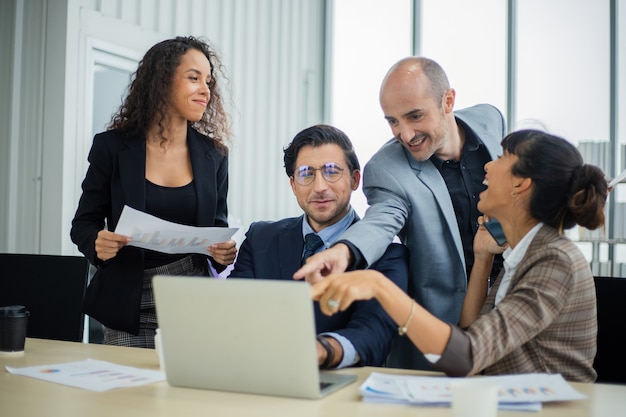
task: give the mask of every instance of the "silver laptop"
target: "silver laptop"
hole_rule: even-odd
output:
[[[356,376],[329,372],[320,372],[318,368],[314,318],[310,286],[305,282],[230,278],[225,280],[202,277],[155,276],[153,282],[157,314],[160,330],[166,378],[169,384],[174,386],[303,398],[319,398],[356,380]]]

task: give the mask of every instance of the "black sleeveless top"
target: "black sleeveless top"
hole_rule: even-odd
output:
[[[146,213],[168,221],[191,226],[196,226],[197,212],[197,198],[195,185],[193,180],[186,185],[179,187],[166,187],[155,184],[146,179]],[[175,261],[183,258],[188,255],[182,254],[168,254],[145,249],[145,259],[144,268],[148,269],[168,264]]]

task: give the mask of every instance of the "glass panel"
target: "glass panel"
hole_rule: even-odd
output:
[[[421,55],[434,59],[443,67],[447,74],[451,85],[457,92],[455,108],[459,109],[481,103],[491,103],[506,115],[506,30],[506,1],[498,0],[423,0],[420,34],[421,44]]]
[[[599,0],[592,2],[585,0],[525,0],[518,3],[518,59],[517,80],[518,84],[517,119],[516,127],[538,126],[568,139],[577,144],[608,142],[610,129],[609,118],[609,73],[610,63],[609,0]],[[590,162],[603,163],[599,152],[594,162],[589,154]],[[598,150],[605,145],[597,145]]]
[[[610,5],[608,0],[589,1],[583,0],[526,0],[518,2],[517,117],[514,128],[539,128],[568,139],[578,147],[587,163],[597,165],[607,173],[611,153],[610,136]],[[588,245],[580,245],[592,261],[593,272],[608,275],[609,264],[607,245],[596,242],[607,239],[606,231],[602,229],[591,232],[579,226],[567,234],[575,239],[596,241],[588,254]]]
[[[384,76],[391,65],[403,57],[411,55],[412,41],[412,0],[404,0],[364,1],[360,0],[337,0],[332,2],[333,11],[331,79],[331,123],[345,132],[353,142],[362,167],[378,149],[382,144],[393,136],[379,106],[378,95],[380,85]],[[366,200],[362,192],[358,191],[352,194],[351,203],[359,215],[363,215],[367,206]]]
[[[124,55],[122,51],[110,50],[106,50],[105,46],[100,45],[91,51],[93,59],[92,72],[93,79],[92,104],[92,136],[105,130],[111,118],[112,114],[118,110],[127,92],[127,88],[130,83],[132,74],[136,69],[138,60]],[[89,138],[89,143],[91,143],[91,138]]]
[[[617,126],[617,140],[618,146],[616,174],[626,170],[626,54],[622,52],[626,50],[626,3],[618,1],[617,4],[617,35],[617,48],[618,53],[617,74],[618,95],[617,96],[617,119],[619,122]],[[616,261],[614,275],[626,278],[626,180],[623,180],[615,189],[612,193],[616,203],[615,210],[615,223],[614,233],[615,239],[623,243],[616,245],[615,260]]]
[[[126,93],[126,89],[130,81],[130,71],[101,64],[96,64],[94,67],[94,95],[93,108],[92,131],[94,135],[105,130],[111,119],[112,114],[118,110]]]

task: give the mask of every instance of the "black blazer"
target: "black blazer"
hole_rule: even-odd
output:
[[[256,222],[251,225],[240,248],[235,265],[229,277],[238,278],[254,278],[291,280],[294,273],[301,265],[301,257],[304,243],[302,233],[302,216],[295,218],[289,218],[274,222]],[[336,332],[351,341],[360,357],[359,366],[382,366],[391,348],[392,340],[397,333],[397,327],[380,305],[377,300],[355,302],[348,310],[329,316],[322,313],[317,302],[314,303],[316,327],[317,333],[328,332]],[[406,292],[408,283],[408,250],[401,244],[390,244],[383,256],[370,267],[380,271],[402,289]]]
[[[110,231],[115,229],[124,204],[145,212],[145,172],[146,162],[145,139],[143,135],[124,137],[117,131],[113,130],[97,134],[94,138],[88,159],[90,164],[82,185],[82,193],[70,232],[71,238],[81,252],[98,268],[88,288],[83,307],[83,311],[108,327],[137,334],[139,330],[139,313],[144,267],[144,250],[130,246],[123,247],[113,259],[103,262],[96,257],[95,246],[96,234],[106,226]],[[188,126],[187,138],[197,196],[197,226],[208,227],[227,227],[228,157],[216,148],[215,142]],[[221,271],[226,267],[213,263],[217,270]]]

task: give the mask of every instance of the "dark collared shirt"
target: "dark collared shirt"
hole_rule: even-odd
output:
[[[474,262],[473,245],[473,240],[478,227],[477,220],[481,214],[477,208],[478,196],[486,187],[483,183],[485,173],[484,168],[485,164],[491,160],[488,150],[468,126],[460,120],[456,119],[458,124],[462,127],[465,133],[465,140],[460,161],[450,160],[445,161],[433,155],[430,159],[441,174],[447,186],[455,212],[463,247],[466,266],[466,271],[468,279]],[[497,256],[494,262],[494,268],[492,272],[492,278],[501,269],[502,261],[501,256]]]

